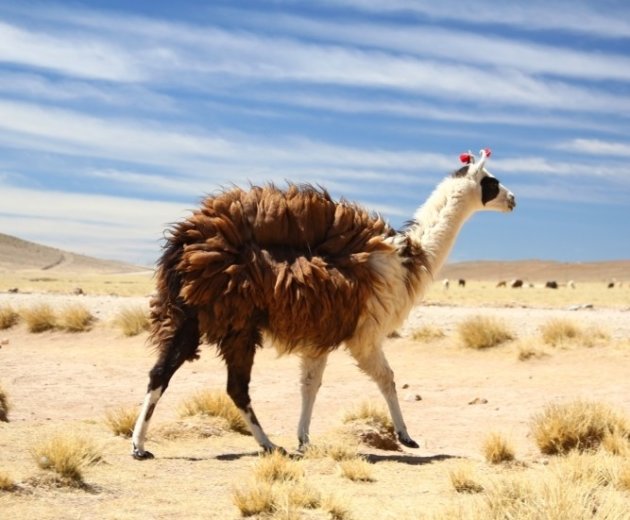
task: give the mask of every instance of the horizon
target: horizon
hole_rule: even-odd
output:
[[[460,166],[459,153],[489,147],[493,152],[486,168],[516,195],[517,206],[513,214],[478,213],[465,224],[447,262],[529,260],[585,262],[630,260],[630,241],[623,240],[630,217],[630,140],[630,5],[619,1],[546,3],[535,0],[522,7],[483,0],[463,2],[316,0],[307,4],[291,0],[231,1],[127,2],[114,1],[30,2],[26,5],[0,5],[0,233],[84,255],[151,267],[159,257],[164,227],[190,213],[204,196],[226,185],[289,181],[323,185],[335,199],[343,197],[382,214],[396,229],[409,219],[442,179]]]

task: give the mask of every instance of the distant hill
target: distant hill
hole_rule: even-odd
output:
[[[463,278],[468,280],[489,281],[510,280],[518,278],[528,282],[544,282],[548,280],[554,280],[565,284],[568,280],[600,282],[613,279],[630,282],[630,260],[567,263],[547,260],[519,260],[517,261],[472,261],[447,264],[438,275],[439,279],[445,278],[454,279]],[[144,271],[149,268],[116,261],[104,260],[61,250],[0,233],[0,270],[32,270],[73,272],[122,273]]]
[[[148,268],[117,261],[104,260],[70,252],[28,241],[12,236],[0,233],[0,270],[38,270],[54,272],[74,272],[81,273],[85,272],[96,273],[123,273],[144,271]]]
[[[565,283],[570,280],[584,282],[606,282],[614,279],[618,281],[630,281],[630,260],[624,260],[593,262],[574,262],[570,263],[547,260],[520,260],[516,261],[475,261],[446,264],[437,278],[459,279],[459,278],[482,281],[493,281],[521,279],[527,282],[543,282],[554,280],[560,283]]]

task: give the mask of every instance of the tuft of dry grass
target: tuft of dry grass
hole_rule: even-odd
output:
[[[478,481],[473,472],[471,465],[467,463],[464,463],[459,465],[455,468],[449,471],[449,478],[454,489],[459,493],[470,493],[468,494],[480,493],[485,489]]]
[[[78,435],[68,434],[58,434],[41,441],[32,448],[31,453],[36,463],[41,469],[53,471],[65,479],[74,483],[83,481],[83,469],[87,466],[95,463],[101,460],[101,456],[97,449],[88,439]]]
[[[532,359],[539,359],[547,356],[548,354],[545,350],[541,349],[535,342],[528,340],[520,340],[517,345],[517,357],[519,361],[526,361]]]
[[[343,418],[343,422],[350,425],[351,432],[353,436],[357,437],[365,444],[372,447],[388,451],[400,451],[400,447],[395,432],[393,424],[389,415],[385,408],[368,401],[365,401],[352,410],[346,412]]]
[[[17,487],[16,483],[9,476],[3,472],[0,472],[0,491],[13,491],[18,488]]]
[[[36,333],[42,332],[53,329],[57,326],[57,319],[53,310],[48,304],[42,303],[26,308],[21,309],[20,314],[23,319],[26,323],[29,332]]]
[[[269,454],[265,454],[261,456],[254,470],[254,475],[259,481],[272,483],[278,481],[298,481],[303,475],[303,470],[300,464],[290,459],[279,451],[275,451]]]
[[[105,414],[105,422],[108,427],[115,435],[124,437],[125,438],[131,438],[138,414],[136,407],[125,407],[119,406],[119,407],[107,410]]]
[[[491,317],[481,316],[473,316],[460,323],[457,328],[459,336],[464,346],[475,349],[485,349],[497,346],[503,343],[514,339],[514,335],[501,321]]]
[[[114,319],[114,325],[120,329],[124,335],[129,337],[138,335],[143,332],[149,330],[150,326],[149,316],[147,310],[139,306],[134,307],[127,307],[120,310]]]
[[[84,332],[90,330],[95,318],[85,306],[78,304],[73,304],[64,308],[58,318],[58,327],[69,332]]]
[[[232,500],[240,511],[242,516],[264,515],[269,518],[296,519],[303,518],[302,510],[318,508],[321,504],[321,494],[303,481],[304,472],[301,464],[278,452],[260,456],[254,468],[253,477],[249,484],[235,488],[232,492]]]
[[[393,430],[393,424],[387,411],[383,406],[378,405],[371,401],[364,401],[351,410],[346,411],[343,417],[343,422],[348,423],[356,421],[363,421],[383,429],[389,430]]]
[[[251,484],[245,487],[238,487],[232,490],[232,498],[233,502],[240,512],[242,516],[246,517],[263,514],[268,514],[273,512],[275,508],[275,503],[273,489],[270,483],[265,482]]]
[[[482,446],[482,451],[486,460],[492,464],[498,464],[504,462],[509,462],[515,460],[515,452],[511,443],[504,438],[501,434],[495,433],[490,433],[485,439]]]
[[[428,343],[429,342],[436,341],[445,337],[445,333],[439,328],[431,325],[427,325],[412,331],[411,338],[416,341]]]
[[[620,469],[618,476],[617,487],[625,492],[630,491],[630,461],[626,459],[623,465]]]
[[[9,305],[0,306],[0,330],[8,329],[16,325],[19,321],[19,314]]]
[[[309,445],[304,454],[304,458],[309,459],[316,459],[328,457],[337,462],[356,458],[358,455],[358,446],[347,443],[326,443],[318,445]]]
[[[58,320],[58,327],[69,332],[79,332],[88,331],[96,320],[96,319],[85,306],[78,304],[73,304],[64,308],[60,314]]]
[[[339,462],[339,466],[342,476],[354,482],[373,482],[376,480],[373,476],[372,466],[368,461],[361,457],[357,457],[350,459],[346,459]]]
[[[4,389],[0,385],[0,422],[9,422],[8,415],[11,407],[8,396]]]
[[[224,392],[218,391],[210,391],[204,390],[197,393],[184,401],[180,406],[179,412],[182,417],[197,415],[203,415],[223,418],[227,423],[229,429],[242,434],[247,435],[251,434],[247,425],[240,412],[231,399]]]
[[[351,520],[352,517],[348,509],[345,504],[347,503],[347,499],[342,497],[338,497],[333,495],[329,495],[322,500],[322,509],[328,512],[332,520]]]
[[[541,328],[541,336],[544,343],[553,346],[562,346],[570,344],[575,344],[587,347],[592,347],[606,342],[610,340],[610,336],[606,333],[597,327],[583,328],[571,320],[558,318],[554,318],[545,323]]]
[[[540,413],[534,416],[532,422],[532,430],[535,441],[542,453],[550,455],[565,454],[573,450],[583,451],[598,448],[607,436],[614,435],[619,435],[625,438],[630,437],[630,424],[625,416],[621,415],[603,403],[591,402],[579,400],[565,404],[550,404]]]

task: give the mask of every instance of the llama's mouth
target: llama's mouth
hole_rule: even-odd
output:
[[[516,201],[514,195],[510,194],[509,196],[508,194],[507,203],[508,209],[509,211],[513,211],[516,206]]]

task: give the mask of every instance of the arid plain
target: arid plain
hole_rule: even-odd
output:
[[[359,371],[343,349],[332,354],[315,407],[312,428],[314,446],[350,446],[368,464],[368,478],[354,480],[344,473],[340,460],[329,454],[292,458],[301,476],[291,482],[273,482],[274,504],[261,518],[351,518],[355,519],[484,518],[630,518],[630,492],[622,477],[630,467],[630,448],[584,453],[580,459],[542,453],[533,433],[534,419],[550,405],[581,401],[605,404],[624,417],[630,415],[630,262],[591,264],[550,264],[543,270],[539,261],[508,264],[480,263],[448,266],[442,276],[451,279],[447,290],[438,279],[402,329],[386,343],[386,353],[395,372],[401,403],[410,433],[422,446],[418,449],[384,450],[363,444],[359,434],[366,426],[344,424],[343,414],[364,402],[385,406],[375,384]],[[133,307],[147,308],[152,286],[151,272],[41,248],[39,254],[20,242],[0,243],[0,306],[21,310],[43,302],[60,311],[70,304],[81,304],[96,318],[87,332],[30,332],[23,320],[0,332],[0,386],[10,401],[9,422],[0,422],[0,474],[14,483],[0,492],[0,517],[51,519],[242,518],[234,497],[259,485],[261,457],[252,437],[230,431],[209,419],[180,416],[181,404],[201,389],[223,390],[226,373],[212,346],[203,347],[200,361],[183,365],[156,410],[147,446],[157,458],[140,462],[131,459],[129,439],[113,434],[106,422],[107,411],[140,406],[154,356],[146,344],[146,332],[128,338],[113,324],[118,313]],[[291,356],[278,358],[270,345],[257,354],[251,390],[258,417],[274,441],[294,453],[300,400],[298,359]],[[73,435],[89,439],[99,453],[98,461],[84,468],[82,486],[66,486],[37,465],[34,448],[50,437]],[[466,348],[459,330],[462,322],[488,316],[500,322],[513,338],[491,348]],[[587,333],[579,339],[551,345],[544,341],[542,331],[552,319],[564,319]],[[509,441],[516,460],[493,465],[482,448],[493,432]],[[297,480],[318,498],[308,506],[292,499]],[[527,282],[521,289],[496,288],[497,281],[521,277]],[[457,476],[466,473],[478,486],[463,490],[455,485]],[[543,287],[547,278],[561,282],[558,290]],[[532,501],[531,509],[513,509],[518,501]],[[607,474],[607,480],[583,477],[587,472]],[[561,516],[577,507],[581,516]],[[466,278],[466,287],[458,287],[459,278]],[[575,289],[565,285],[574,279]]]

